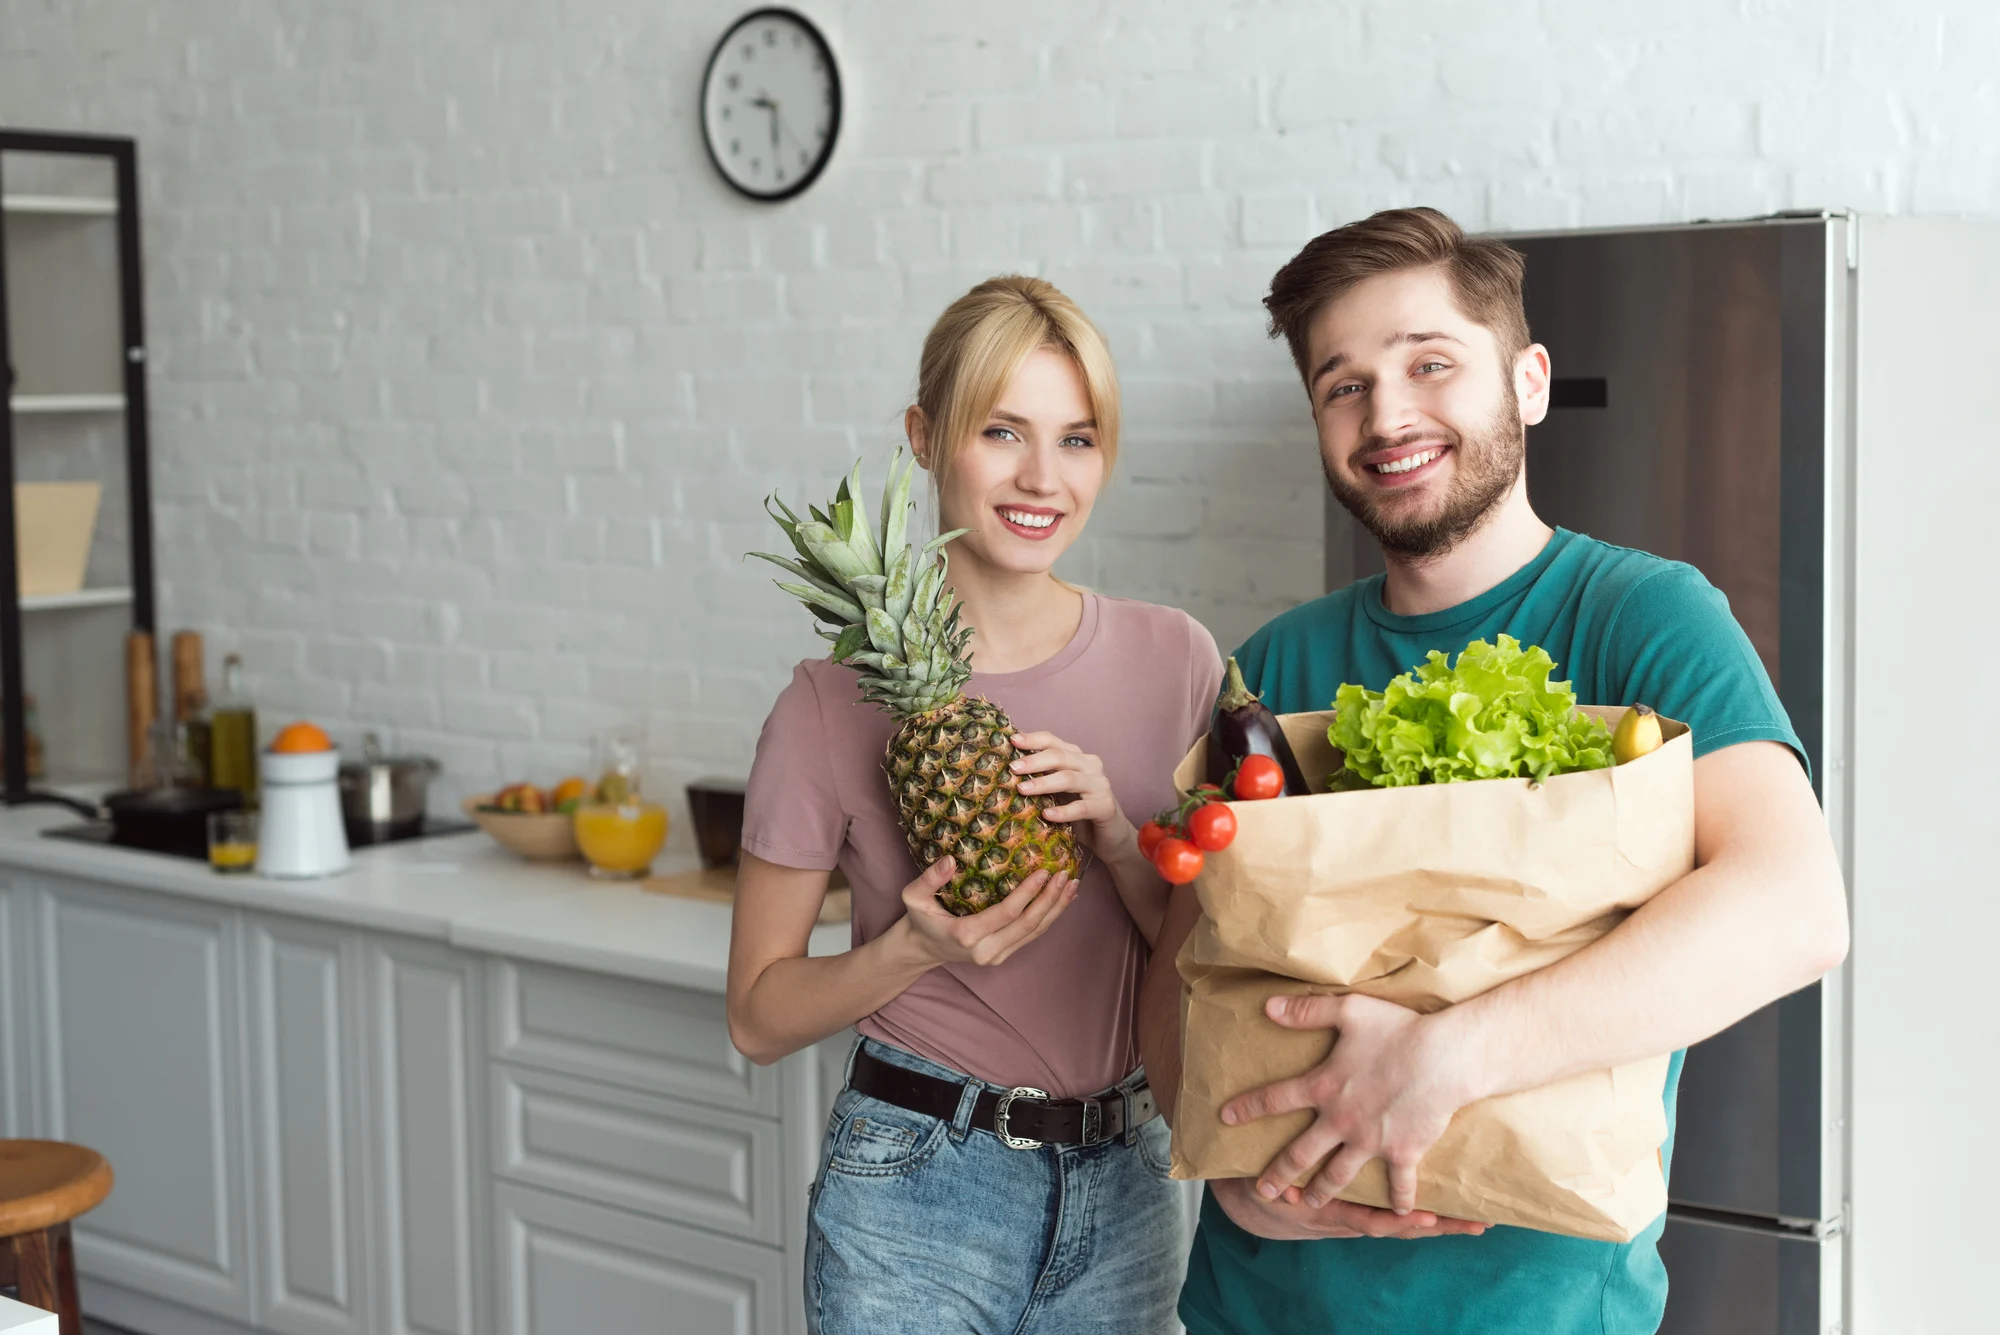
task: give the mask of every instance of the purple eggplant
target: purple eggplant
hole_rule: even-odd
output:
[[[1207,754],[1207,780],[1220,786],[1243,759],[1254,754],[1268,755],[1277,761],[1284,774],[1284,796],[1306,795],[1311,791],[1276,716],[1260,702],[1260,697],[1248,690],[1235,658],[1228,658],[1226,680],[1212,717]]]

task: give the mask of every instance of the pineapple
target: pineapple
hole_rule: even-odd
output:
[[[828,511],[813,507],[804,521],[773,496],[766,507],[795,547],[799,560],[752,552],[796,577],[777,585],[813,610],[821,637],[833,642],[831,657],[860,671],[862,695],[900,722],[887,747],[884,765],[911,854],[924,867],[949,854],[957,861],[954,876],[936,897],[953,915],[971,914],[996,903],[1036,869],[1079,874],[1082,854],[1069,828],[1043,819],[1042,810],[1065,799],[1024,795],[1011,765],[1015,727],[1004,711],[981,697],[965,697],[971,628],[961,626],[957,600],[945,586],[946,544],[967,530],[954,530],[914,550],[905,538],[915,463],[900,449],[890,467],[878,533],[870,524],[861,495],[860,464],[840,486]]]

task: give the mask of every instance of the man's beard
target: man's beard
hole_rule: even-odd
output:
[[[1500,405],[1485,426],[1467,438],[1446,431],[1442,436],[1455,458],[1452,481],[1440,507],[1429,517],[1400,519],[1383,514],[1382,501],[1394,502],[1396,497],[1375,495],[1345,480],[1330,466],[1324,472],[1336,498],[1372,535],[1388,555],[1414,561],[1434,559],[1448,553],[1476,529],[1510,493],[1520,473],[1525,451],[1525,435],[1512,385],[1506,385]],[[1371,453],[1410,441],[1439,439],[1428,434],[1396,440],[1372,438],[1364,442],[1356,454]]]

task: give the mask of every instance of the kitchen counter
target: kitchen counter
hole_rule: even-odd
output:
[[[0,810],[0,865],[50,872],[179,897],[442,941],[464,949],[715,992],[724,987],[730,927],[729,906],[644,891],[633,885],[593,880],[580,863],[529,864],[507,852],[476,831],[355,850],[351,868],[335,876],[302,881],[216,873],[203,863],[175,857],[46,837],[40,831],[77,821],[74,813],[44,805]],[[834,955],[849,948],[849,925],[841,923],[816,927],[808,946],[812,955]],[[662,875],[698,867],[694,856],[668,853],[655,864]]]

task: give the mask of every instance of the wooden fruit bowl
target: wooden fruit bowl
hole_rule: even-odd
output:
[[[497,811],[483,808],[494,800],[495,793],[468,796],[462,803],[463,812],[501,846],[529,861],[569,861],[582,859],[574,834],[572,817],[565,813],[530,813]]]

